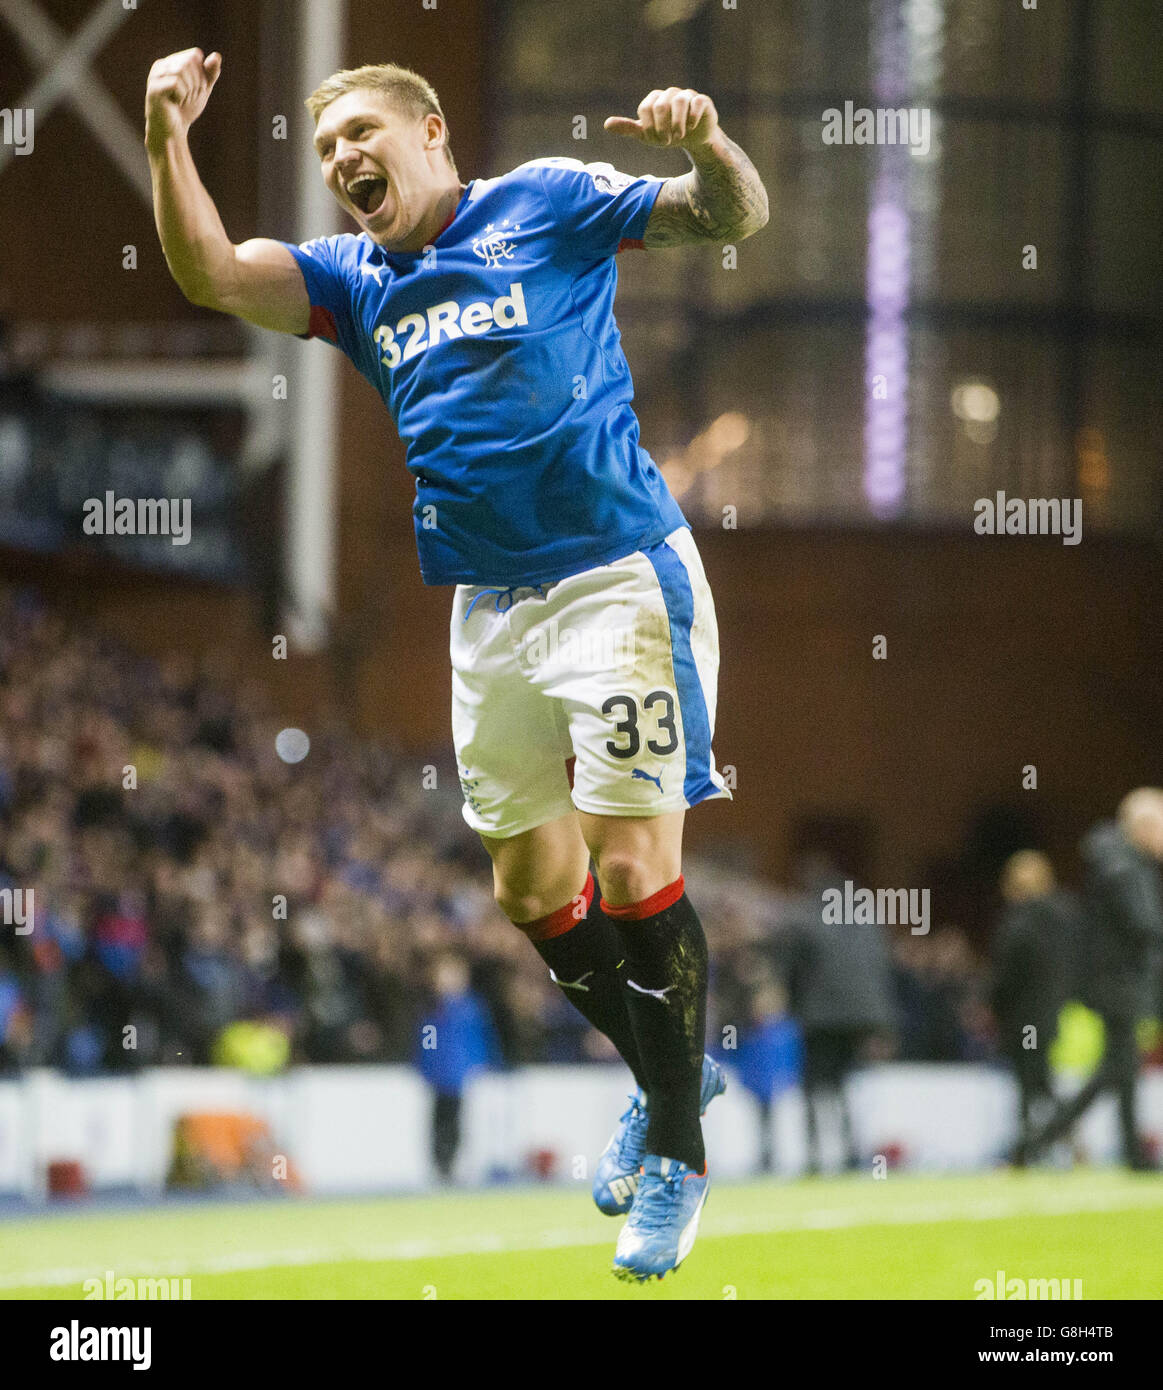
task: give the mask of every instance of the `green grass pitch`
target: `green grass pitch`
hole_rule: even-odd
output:
[[[193,1299],[882,1299],[974,1299],[976,1280],[1005,1278],[1081,1280],[1082,1298],[1159,1298],[1163,1293],[1163,1178],[1110,1171],[1040,1172],[944,1177],[872,1176],[713,1186],[693,1253],[677,1273],[642,1286],[623,1286],[608,1270],[620,1222],[597,1214],[585,1189],[528,1188],[346,1201],[293,1199],[65,1214],[0,1221],[0,1298],[80,1299],[87,1278],[189,1277]]]

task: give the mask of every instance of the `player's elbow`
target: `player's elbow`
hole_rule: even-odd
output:
[[[178,287],[187,302],[197,307],[216,309],[221,307],[222,298],[219,284],[214,276],[192,269],[180,271],[171,265],[171,272]]]
[[[211,283],[203,281],[197,281],[183,285],[179,285],[186,300],[191,304],[197,307],[217,310],[221,308],[221,302],[214,287]]]
[[[759,185],[755,205],[743,223],[738,233],[739,239],[746,239],[766,227],[769,221],[769,205],[767,193],[763,186]]]
[[[233,247],[230,258],[216,257],[213,265],[203,264],[187,268],[184,274],[175,278],[185,298],[194,306],[232,313],[233,293],[236,278],[233,272]]]

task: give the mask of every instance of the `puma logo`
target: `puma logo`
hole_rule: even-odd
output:
[[[619,1177],[609,1180],[609,1190],[620,1207],[633,1201],[637,1188],[637,1174],[631,1174],[624,1177]]]
[[[636,778],[644,780],[650,780],[656,784],[661,795],[663,790],[661,783],[661,773],[657,776],[652,775],[639,768],[634,768],[631,773],[632,779]]]
[[[551,967],[549,973],[553,982],[563,989],[575,989],[585,992],[589,992],[590,988],[584,981],[588,979],[594,974],[593,970],[587,972],[580,977],[577,981],[571,982],[563,981],[558,978]]]
[[[644,995],[648,995],[664,1003],[667,1002],[665,996],[675,987],[674,985],[660,989],[649,989],[642,987],[627,977],[627,983],[629,987]]]

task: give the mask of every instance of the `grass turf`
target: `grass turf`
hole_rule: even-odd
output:
[[[947,1177],[867,1177],[713,1186],[694,1250],[678,1273],[636,1288],[616,1281],[609,1267],[620,1222],[597,1214],[585,1191],[541,1188],[343,1201],[283,1200],[215,1203],[25,1217],[0,1222],[0,1298],[81,1299],[85,1278],[190,1277],[194,1299],[815,1299],[974,1299],[976,1280],[1006,1278],[1080,1280],[1084,1300],[1163,1296],[1163,1178],[1110,1171],[1034,1172]]]

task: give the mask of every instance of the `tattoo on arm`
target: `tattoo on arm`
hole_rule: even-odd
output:
[[[762,228],[768,220],[768,196],[754,166],[742,149],[719,131],[714,149],[710,144],[691,157],[694,168],[684,176],[671,178],[663,185],[649,219],[644,237],[646,248],[662,248],[707,241],[744,239]]]

